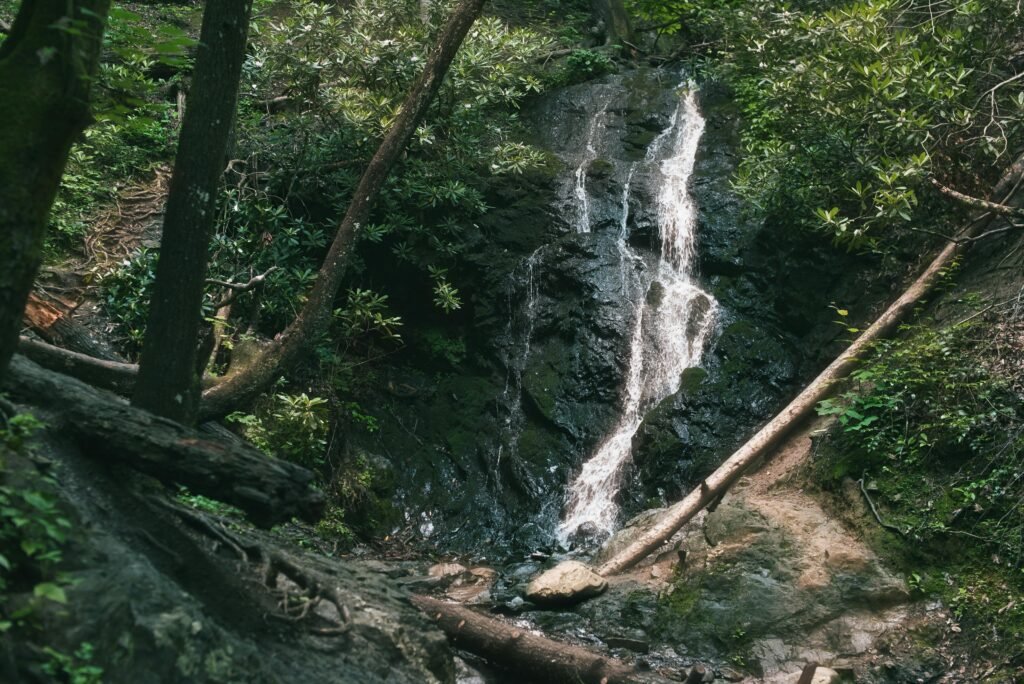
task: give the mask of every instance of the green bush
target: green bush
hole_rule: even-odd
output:
[[[849,246],[882,244],[913,223],[935,226],[937,216],[956,216],[957,210],[928,184],[932,175],[969,193],[984,195],[1020,146],[1024,129],[1024,82],[1014,77],[1006,57],[1022,39],[1022,27],[1016,0],[950,0],[937,5],[923,0],[847,0],[836,3],[716,0],[671,3],[684,18],[682,25],[711,50],[703,64],[705,75],[731,84],[744,116],[744,156],[736,182],[746,198],[782,224],[824,229]],[[658,4],[637,0],[645,8]]]
[[[607,74],[614,73],[617,69],[616,64],[607,53],[586,49],[577,49],[570,53],[566,60],[565,66],[560,78],[562,84],[567,85],[584,82]]]
[[[245,437],[253,444],[267,453],[316,470],[324,464],[329,424],[327,409],[329,404],[325,399],[308,396],[304,393],[292,395],[282,393],[266,397],[256,403],[255,413],[247,414],[236,412],[227,416],[227,420],[240,426]]]

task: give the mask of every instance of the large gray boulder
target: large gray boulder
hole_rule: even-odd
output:
[[[607,581],[584,564],[576,561],[565,561],[535,578],[527,587],[526,598],[539,605],[555,607],[569,605],[602,594],[608,587]]]

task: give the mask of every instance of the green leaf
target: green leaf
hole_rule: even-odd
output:
[[[67,598],[63,588],[54,583],[49,582],[45,582],[36,585],[33,590],[33,595],[37,597],[44,598],[62,604],[67,604]]]

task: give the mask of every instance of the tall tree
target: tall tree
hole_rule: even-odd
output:
[[[442,30],[421,74],[408,93],[399,113],[364,173],[332,242],[307,302],[294,321],[264,350],[244,368],[234,369],[219,383],[203,393],[201,416],[207,418],[222,416],[241,404],[250,401],[301,360],[312,342],[327,326],[359,228],[368,222],[373,204],[393,165],[399,158],[437,93],[454,58],[470,29],[482,12],[486,0],[461,0]]]
[[[41,260],[43,241],[49,214],[73,143],[91,120],[89,105],[90,89],[100,53],[109,0],[24,0],[5,40],[0,45],[0,155],[0,375],[5,370],[17,346],[22,313]]]
[[[224,165],[226,147],[236,108],[238,87],[245,52],[252,0],[208,0],[204,12],[194,75],[179,141],[165,215],[154,291],[132,404],[187,424],[195,419],[199,397],[200,370],[197,366],[197,345],[209,247],[215,216],[215,204]]]

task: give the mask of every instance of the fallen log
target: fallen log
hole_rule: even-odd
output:
[[[18,352],[44,368],[76,378],[90,385],[126,396],[130,394],[134,385],[138,370],[138,365],[97,358],[90,355],[66,349],[41,341],[22,336],[19,339]]]
[[[123,361],[110,344],[96,335],[88,327],[72,318],[73,308],[65,303],[54,298],[47,300],[35,292],[31,292],[27,301],[23,317],[24,322],[40,337],[48,343],[64,348],[104,361],[118,362]]]
[[[961,240],[947,244],[923,272],[897,300],[835,360],[810,383],[795,399],[683,499],[669,508],[654,525],[641,534],[629,545],[611,557],[595,570],[599,575],[606,576],[617,574],[633,566],[662,545],[704,508],[721,497],[748,468],[782,440],[796,424],[811,414],[819,402],[831,393],[835,382],[845,377],[863,353],[877,340],[889,334],[938,282],[949,265],[970,243]],[[991,194],[1004,206],[1016,189],[1024,172],[1024,153],[1008,169]],[[984,225],[981,218],[975,219],[962,232],[968,236],[980,230],[992,217],[988,214]]]
[[[598,654],[577,646],[562,643],[533,634],[529,630],[481,614],[461,605],[414,594],[410,599],[411,603],[428,615],[447,635],[454,646],[480,656],[489,662],[515,671],[520,681],[585,684],[654,684],[668,682],[655,674],[643,672],[619,660]]]
[[[255,524],[266,527],[298,517],[313,522],[319,519],[324,505],[323,494],[313,486],[313,473],[287,461],[273,459],[242,441],[230,442],[209,438],[196,431],[131,406],[119,397],[75,379],[46,370],[25,358],[15,355],[7,372],[4,388],[12,397],[47,411],[46,420],[80,445],[85,454],[96,459],[116,461],[149,475],[168,485],[184,485],[193,492],[231,504],[243,510]]]

